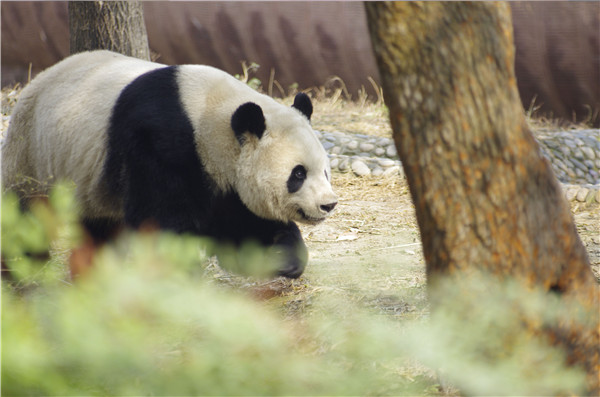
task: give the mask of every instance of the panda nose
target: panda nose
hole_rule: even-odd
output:
[[[333,210],[337,204],[337,202],[335,202],[328,204],[320,205],[320,209],[324,211],[325,212],[329,212]]]

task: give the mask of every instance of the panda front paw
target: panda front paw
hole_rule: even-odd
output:
[[[282,233],[275,238],[275,248],[281,257],[282,267],[277,271],[276,275],[294,279],[300,277],[305,270],[308,260],[308,250],[300,234],[296,227],[286,233]]]
[[[300,277],[304,271],[306,267],[308,259],[308,251],[303,241],[301,241],[292,246],[277,245],[275,248],[281,259],[282,267],[277,271],[276,276],[281,276],[293,279]]]
[[[284,267],[277,272],[276,276],[282,276],[288,278],[295,279],[301,276],[307,264],[295,259],[294,261],[289,261],[285,263]]]

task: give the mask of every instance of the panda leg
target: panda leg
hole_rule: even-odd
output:
[[[210,205],[210,217],[205,230],[207,235],[213,238],[218,242],[232,243],[239,246],[246,241],[257,241],[265,248],[270,249],[276,253],[281,264],[275,275],[291,278],[297,278],[304,272],[308,259],[308,251],[298,227],[294,222],[284,222],[264,219],[251,212],[242,202],[236,192],[220,196],[215,196]]]
[[[96,251],[105,244],[116,236],[122,227],[122,224],[113,220],[106,218],[98,218],[94,219],[88,218],[83,218],[81,222],[86,233],[82,242],[76,247],[71,250],[69,261],[69,267],[72,280],[88,272],[92,268]]]
[[[304,242],[299,229],[295,223],[291,222],[274,236],[274,248],[283,255],[283,266],[277,273],[278,276],[283,276],[289,278],[297,278],[303,273],[308,261],[308,250]]]
[[[91,238],[95,245],[101,245],[109,241],[116,236],[122,227],[122,223],[106,218],[94,218],[96,219],[86,218],[81,221],[84,228],[87,233]]]

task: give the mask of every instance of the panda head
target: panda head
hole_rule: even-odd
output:
[[[292,221],[313,224],[323,221],[330,213],[338,202],[330,184],[331,172],[327,155],[311,127],[309,122],[312,111],[312,103],[306,94],[301,93],[296,96],[291,108],[279,105],[264,108],[253,102],[247,102],[238,107],[231,119],[231,126],[240,145],[240,154],[236,169],[236,183],[235,188],[242,202],[254,213],[263,218],[287,222]]]

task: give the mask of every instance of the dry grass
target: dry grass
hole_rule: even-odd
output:
[[[321,86],[303,90],[312,96],[314,108],[312,123],[315,129],[327,132],[339,132],[369,135],[381,137],[392,137],[388,111],[383,101],[383,95],[381,87],[377,85],[373,79],[369,78],[374,91],[378,92],[377,97],[369,96],[363,88],[358,93],[349,93],[342,79],[334,77]],[[590,128],[585,122],[577,123],[540,116],[538,112],[539,107],[532,103],[525,113],[528,124],[533,131],[555,131],[563,129],[575,129]],[[2,88],[1,112],[2,116],[10,115],[14,106],[23,87],[20,83]],[[297,90],[293,87],[286,92],[276,80],[270,82],[266,90],[262,86],[258,87],[259,91],[265,91],[273,93],[273,87],[280,87],[276,90],[284,96],[281,101],[290,105]],[[244,63],[242,67],[242,73],[239,77],[241,81],[248,82],[252,80],[252,75],[256,65],[249,66]],[[7,128],[7,123],[3,123],[3,130]]]
[[[11,112],[17,101],[21,91],[23,87],[19,84],[15,84],[17,85],[11,86],[3,87],[1,91],[1,113],[3,116],[10,115]]]
[[[9,122],[8,123],[9,117],[18,99],[20,93],[22,89],[21,85],[17,84],[17,85],[2,88],[1,93],[0,111],[2,119],[0,126],[0,140],[4,138],[5,131],[7,130]]]
[[[333,186],[337,194],[344,200],[357,200],[386,201],[403,197],[408,199],[409,192],[407,184],[401,178],[393,177],[386,178],[369,176],[370,177],[357,177],[351,172],[345,173],[336,173],[332,181]]]
[[[323,87],[340,85],[336,88],[316,88],[309,90],[313,97],[314,107],[312,122],[314,128],[321,131],[332,132],[356,133],[384,137],[391,137],[391,130],[388,119],[388,112],[383,102],[383,98],[380,87],[371,79],[372,84],[375,90],[380,93],[377,98],[369,97],[363,89],[353,97],[348,93],[343,82],[340,78],[335,78]]]
[[[525,111],[526,120],[531,130],[535,132],[553,132],[561,130],[580,129],[585,129],[590,128],[596,115],[592,113],[590,108],[590,113],[587,120],[576,122],[563,119],[557,119],[547,115],[543,115],[539,113],[540,108],[541,107],[535,104],[537,98],[534,98],[529,106]]]

